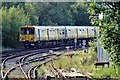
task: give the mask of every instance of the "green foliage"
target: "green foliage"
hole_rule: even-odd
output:
[[[74,68],[82,74],[88,75],[86,74],[88,73],[92,73],[95,69],[94,65],[92,64],[96,61],[94,60],[93,59],[90,63],[89,59],[90,61],[92,58],[91,53],[86,54],[82,53],[80,52],[82,51],[75,51],[71,52],[76,54],[75,55],[74,54],[72,58],[71,58],[68,56],[63,55],[66,53],[62,53],[64,54],[60,57],[60,59],[54,61],[55,67],[60,68],[58,69],[63,69],[68,71],[72,68]],[[50,62],[48,63],[47,63],[45,67],[42,67],[38,69],[38,72],[39,74],[44,73],[43,69],[45,69],[50,70],[49,65],[53,63]]]
[[[84,3],[80,2],[79,3],[75,3],[72,5],[71,6],[72,10],[72,14],[74,22],[75,25],[78,26],[90,26],[91,25],[90,22],[89,18],[89,14],[87,13],[88,3]]]
[[[108,68],[101,68],[95,71],[93,76],[91,77],[96,78],[118,78],[120,76],[116,73],[117,71],[112,67]]]
[[[56,3],[37,3],[33,4],[35,5],[38,12],[37,15],[38,13],[39,19],[39,25],[74,25],[72,19],[71,10],[70,12],[70,7],[69,3],[61,3],[63,2],[59,3],[55,2]]]
[[[87,4],[83,3],[73,3],[59,2],[61,3],[55,2],[54,3],[52,2],[48,3],[32,3],[36,6],[38,17],[39,15],[39,25],[61,25],[59,26],[63,25],[70,26],[77,25],[75,26],[86,25],[90,25],[89,16],[87,13],[87,6],[88,8]]]
[[[55,65],[55,67],[60,68],[58,69],[63,69],[68,71],[72,68],[74,68],[82,74],[88,75],[87,74],[87,73],[91,73],[92,74],[94,70],[95,72],[94,62],[96,62],[96,60],[94,59],[96,59],[94,55],[93,57],[93,53],[89,53],[87,54],[81,53],[81,51],[74,51],[71,53],[75,53],[72,57],[71,59],[69,56],[65,56],[64,54],[65,54],[64,52],[60,59],[54,61]],[[95,56],[95,53],[94,54]]]
[[[38,21],[38,17],[36,15],[36,11],[34,6],[30,3],[23,3],[25,2],[21,3],[13,3],[15,2],[11,3],[5,3],[7,2],[3,3],[0,14],[2,15],[2,42],[4,47],[10,47],[14,48],[18,47],[19,43],[19,27],[25,25],[37,25]]]
[[[11,50],[13,50],[11,48],[7,48],[0,46],[0,51]]]
[[[43,64],[41,67],[37,69],[37,71],[40,77],[41,76],[44,74],[44,69],[45,71]]]
[[[97,53],[97,42],[95,38],[93,41],[89,42],[90,48],[89,48],[91,52]]]
[[[8,10],[10,7],[14,7],[12,6],[17,7],[19,5],[21,7],[23,7],[25,4],[25,2],[4,2],[3,1],[2,6],[5,6]]]
[[[71,58],[67,57],[69,56],[62,55],[60,59],[54,61],[55,65],[55,67],[69,71],[67,70],[71,70],[69,69],[74,68],[82,74],[87,75],[85,76],[90,76],[94,79],[92,80],[96,79],[94,80],[98,79],[97,80],[101,79],[99,80],[103,79],[114,80],[119,80],[120,78],[120,74],[119,70],[120,72],[120,67],[115,66],[111,67],[107,68],[109,67],[100,68],[102,67],[95,68],[94,64],[96,61],[96,59],[94,55],[93,57],[93,55],[97,54],[91,51],[90,50],[92,49],[89,49],[89,53],[87,54],[81,53],[81,51],[74,51],[71,53],[77,53]],[[50,70],[49,65],[53,63],[50,62],[48,63],[47,63],[45,67],[42,67],[38,69],[38,73],[44,73],[43,69],[44,70],[45,69]],[[108,79],[111,78],[113,79]],[[65,54],[64,52],[63,54]],[[93,59],[94,57],[95,59]]]
[[[28,2],[30,3],[26,2],[10,2],[12,3],[8,2],[5,2],[1,5],[4,6],[8,9],[14,6],[15,8],[19,8],[18,7],[22,10],[24,10],[25,14],[30,18],[30,21],[31,25],[37,25],[38,23],[38,17],[36,16],[37,14],[36,15],[36,10],[34,6],[33,7],[32,3]]]
[[[19,8],[12,7],[8,9],[5,7],[4,7],[1,9],[2,13],[2,42],[5,47],[11,46],[9,47],[14,47],[14,48],[18,46],[18,40],[19,42],[18,38],[19,39],[18,35],[19,33],[18,34],[19,30],[19,27],[23,25],[29,25],[30,24],[30,20],[29,17],[26,16],[24,12],[24,11]]]
[[[26,15],[30,18],[30,21],[31,25],[37,25],[38,23],[38,17],[35,15],[37,15],[35,7],[31,4],[33,3],[25,3],[25,5],[23,7],[24,10]]]
[[[92,25],[97,26],[101,27],[100,28],[100,34],[102,45],[107,52],[108,53],[110,54],[110,59],[118,66],[120,66],[120,56],[119,58],[120,54],[120,19],[119,21],[120,15],[120,2],[107,2],[105,3],[90,3],[90,7],[88,9],[88,13],[90,13],[90,17],[92,24]],[[100,14],[103,13],[103,19],[101,20],[98,19],[98,14]]]

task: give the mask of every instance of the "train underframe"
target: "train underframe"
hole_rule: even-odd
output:
[[[81,46],[79,47],[85,46],[85,47],[89,46],[89,41],[90,41],[94,38],[84,38],[82,39],[65,39],[57,40],[43,41],[29,42],[28,41],[22,42],[22,46],[24,46],[26,48],[40,48],[53,47],[67,46]]]

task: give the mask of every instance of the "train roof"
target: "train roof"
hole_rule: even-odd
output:
[[[66,28],[94,28],[94,26],[66,26]]]
[[[63,26],[33,26],[36,28],[66,28]]]
[[[21,28],[32,28],[32,27],[41,29],[45,28],[43,29],[50,28],[66,28],[64,27],[69,28],[94,28],[94,26],[21,26]]]

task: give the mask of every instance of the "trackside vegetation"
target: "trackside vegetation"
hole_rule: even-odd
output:
[[[34,8],[32,5],[33,4],[28,3],[30,4],[26,3],[21,5],[19,4],[15,4],[17,5],[10,3],[12,4],[8,3],[3,3],[3,6],[1,8],[0,13],[3,13],[1,14],[2,16],[2,44],[4,47],[17,48],[19,45],[19,35],[18,37],[19,33],[19,27],[23,25],[30,25],[34,22],[31,21],[34,20],[35,23],[36,19],[35,21],[36,18],[33,19],[33,17],[32,20],[30,16],[32,15],[34,17],[33,13],[35,13]],[[9,4],[5,6],[4,6],[5,4]]]
[[[101,2],[103,3],[99,2],[96,2],[88,4],[90,5],[88,9],[88,13],[90,14],[90,17],[92,25],[99,27],[101,40],[103,48],[105,49],[108,54],[109,52],[110,58],[110,59],[118,69],[120,72],[119,67],[120,69],[120,19],[119,21],[120,17],[120,2]],[[100,19],[98,17],[100,14],[104,17]]]
[[[38,68],[38,75],[42,77],[43,76],[46,74],[46,71],[49,72],[50,68],[49,66],[54,62],[55,67],[58,67],[56,68],[61,69],[65,71],[70,71],[71,68],[75,68],[77,71],[78,72],[79,72],[84,75],[91,77],[91,78],[96,80],[96,79],[100,80],[98,79],[106,79],[111,80],[109,79],[113,80],[111,79],[115,80],[113,79],[119,80],[120,76],[119,77],[120,73],[118,73],[118,70],[112,66],[108,67],[107,66],[102,68],[103,67],[99,66],[96,68],[94,65],[95,62],[97,62],[97,53],[95,52],[97,45],[96,47],[94,46],[96,43],[95,41],[94,44],[90,43],[92,47],[89,48],[88,53],[84,53],[83,51],[78,51],[80,50],[76,51],[68,52],[62,53],[64,54],[60,57],[61,58],[52,62],[47,63],[45,67],[44,64],[42,67]],[[71,58],[68,56],[65,55],[70,53],[71,55],[71,53],[75,55],[71,56],[73,57]]]

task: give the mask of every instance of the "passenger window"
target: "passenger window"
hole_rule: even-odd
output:
[[[84,32],[84,29],[83,30]]]
[[[27,34],[29,34],[29,30],[27,28]]]
[[[64,32],[61,33],[64,34]]]
[[[70,28],[69,31],[71,31]]]
[[[82,30],[80,29],[79,29],[80,31]]]

